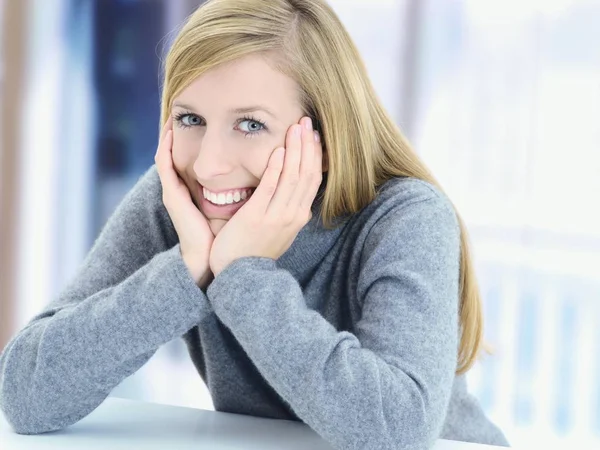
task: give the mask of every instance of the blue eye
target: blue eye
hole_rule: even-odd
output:
[[[259,120],[249,117],[243,117],[238,121],[236,126],[244,133],[245,137],[252,137],[267,129],[267,125]],[[178,126],[185,129],[193,127],[204,126],[206,125],[203,118],[193,113],[183,113],[183,112],[173,116]]]
[[[185,125],[192,126],[199,125],[200,123],[201,122],[199,117],[190,115],[186,115],[182,120]]]
[[[202,124],[202,119],[195,114],[185,113],[181,113],[177,115],[176,114],[175,119],[178,125],[183,128],[188,128],[194,126],[198,126]]]
[[[265,124],[257,120],[249,118],[244,118],[240,123],[239,121],[238,127],[240,127],[241,131],[244,132],[247,137],[254,135],[265,129]],[[247,126],[242,126],[240,125],[247,123]]]

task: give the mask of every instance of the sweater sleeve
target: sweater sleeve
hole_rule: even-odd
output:
[[[370,230],[364,242],[359,273],[348,275],[357,278],[356,295],[362,307],[362,315],[352,331],[339,331],[318,312],[307,308],[301,287],[288,271],[279,268],[273,259],[248,257],[238,259],[225,268],[213,282],[207,292],[216,314],[237,338],[264,377],[289,404],[300,419],[337,449],[428,449],[441,434],[457,365],[458,327],[458,295],[460,231],[454,210],[439,196],[393,208],[381,217]]]
[[[162,200],[162,188],[156,169],[153,165],[123,199],[107,222],[76,274],[64,290],[11,339],[0,356],[0,406],[7,420],[18,434],[34,434],[61,429],[78,421],[94,410],[120,382],[140,368],[156,351],[160,345],[179,337],[199,322],[210,306],[204,293],[197,287],[181,257],[178,239]]]

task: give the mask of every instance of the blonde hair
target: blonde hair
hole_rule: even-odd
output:
[[[305,114],[312,117],[323,138],[323,144],[328,160],[327,182],[320,213],[326,226],[330,227],[335,218],[357,212],[374,200],[377,188],[391,178],[400,176],[413,177],[431,183],[443,192],[442,188],[425,166],[380,103],[369,80],[363,61],[345,28],[325,0],[209,0],[195,11],[182,26],[165,60],[161,112],[161,125],[168,119],[174,98],[198,76],[216,66],[253,53],[269,54],[276,68],[297,82]],[[460,278],[459,298],[460,341],[458,351],[457,374],[463,374],[474,364],[482,344],[482,307],[464,223],[457,213],[461,231]]]

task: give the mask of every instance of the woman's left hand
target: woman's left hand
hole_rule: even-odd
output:
[[[287,132],[285,147],[280,147],[274,150],[270,157],[268,165],[258,186],[248,201],[238,210],[217,235],[212,246],[209,263],[215,277],[229,264],[239,258],[249,256],[264,257],[277,259],[287,251],[300,231],[312,218],[311,207],[322,180],[322,148],[318,133],[314,131],[310,118],[304,117],[299,124],[292,125]]]

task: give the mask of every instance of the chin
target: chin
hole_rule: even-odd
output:
[[[226,221],[230,220],[232,216],[228,216],[224,217],[222,216],[206,215],[203,211],[203,213],[207,219],[207,220],[214,221]]]
[[[227,220],[225,219],[210,219],[208,220],[209,226],[214,236],[218,236],[217,235],[227,222]]]

